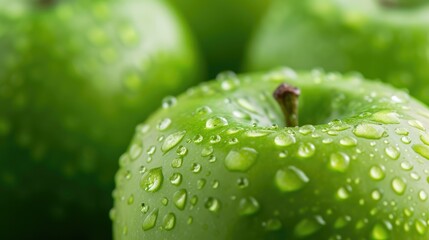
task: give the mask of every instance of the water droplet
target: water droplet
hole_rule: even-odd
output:
[[[164,196],[161,200],[161,204],[165,206],[168,205],[168,201],[169,202],[167,198],[165,197]]]
[[[243,216],[253,215],[254,214],[259,211],[260,206],[257,200],[253,197],[244,197],[246,198],[242,198],[239,203],[239,214]]]
[[[396,133],[399,135],[406,136],[410,133],[409,132],[406,128],[396,128],[395,130],[395,134]]]
[[[304,187],[305,184],[309,182],[309,179],[304,172],[297,168],[293,166],[288,166],[290,167],[280,169],[276,172],[275,179],[275,183],[279,190],[285,192],[291,192],[296,191]]]
[[[210,211],[213,212],[218,212],[220,210],[221,204],[219,200],[215,198],[209,197],[206,201],[204,206]]]
[[[249,180],[247,178],[241,177],[237,179],[237,183],[238,187],[242,189],[248,187],[249,185]]]
[[[162,101],[162,108],[166,109],[169,108],[173,107],[177,102],[177,99],[174,97],[172,96],[169,96],[165,97]]]
[[[350,187],[342,187],[338,189],[336,195],[338,199],[343,200],[348,199],[350,195],[350,191],[352,191],[348,188]]]
[[[185,208],[187,197],[187,191],[184,189],[182,189],[176,192],[175,193],[173,197],[173,201],[175,205],[178,209],[183,210]]]
[[[315,127],[312,125],[305,125],[301,127],[300,127],[298,131],[303,135],[307,135],[313,133],[315,131]]]
[[[424,131],[426,130],[422,123],[420,121],[416,120],[410,120],[409,119],[408,124],[411,126],[420,130]]]
[[[211,164],[212,163],[216,162],[217,158],[215,157],[217,156],[211,155],[208,160]]]
[[[380,192],[381,191],[375,190],[373,192],[372,190],[371,197],[372,199],[377,201],[381,199],[382,195]]]
[[[236,138],[231,138],[228,142],[229,145],[233,145],[238,143],[240,141]]]
[[[212,188],[215,189],[217,189],[219,186],[219,181],[215,180],[214,180],[212,184]]]
[[[153,146],[149,147],[149,149],[147,151],[148,156],[149,155],[153,155],[155,153],[156,149],[156,147],[154,146]]]
[[[199,115],[204,115],[208,114],[212,112],[212,109],[211,108],[207,106],[202,106],[204,107],[200,107],[196,109],[196,114]]]
[[[167,152],[177,145],[183,138],[185,136],[186,132],[187,131],[179,131],[177,132],[172,134],[167,137],[164,142],[161,148],[161,149],[163,152]]]
[[[427,234],[426,233],[428,228],[427,224],[424,220],[420,219],[416,219],[414,224],[415,226],[416,231],[421,235]]]
[[[392,230],[392,225],[390,224],[391,223],[386,221],[382,223],[377,223],[373,228],[371,234],[372,239],[383,240],[389,239],[391,228]]]
[[[418,196],[419,194],[419,199],[422,201],[426,201],[428,197],[427,193],[423,190],[420,190]]]
[[[407,136],[405,136],[401,138],[401,141],[406,144],[407,144],[411,143],[411,139]]]
[[[134,196],[135,195],[131,194],[128,199],[127,202],[128,205],[132,205],[134,202]]]
[[[397,148],[389,146],[385,148],[385,152],[388,157],[394,160],[397,160],[399,158],[400,154],[399,150]]]
[[[405,180],[401,178],[397,177],[393,178],[393,179],[391,183],[392,188],[396,194],[401,195],[405,192],[406,186]]]
[[[138,144],[132,144],[132,146],[130,148],[129,152],[130,158],[133,160],[137,160],[135,159],[139,158],[143,151],[141,146]]]
[[[195,135],[193,139],[194,143],[201,143],[203,140],[204,139],[202,135],[198,134],[196,135]]]
[[[340,172],[344,172],[346,171],[348,167],[350,162],[350,158],[347,154],[340,152],[336,153],[331,154],[329,164],[330,168],[336,171]]]
[[[176,152],[179,156],[184,156],[186,155],[188,151],[186,147],[182,146],[179,146]]]
[[[227,169],[231,171],[239,171],[244,172],[250,169],[256,161],[256,160],[258,153],[255,149],[251,148],[244,147],[237,151],[231,150],[226,157],[224,162]]]
[[[238,110],[234,110],[232,113],[235,117],[248,120],[251,120],[251,116],[248,114]]]
[[[263,226],[266,231],[276,231],[280,229],[281,229],[282,225],[281,221],[279,219],[275,218],[272,218],[263,223]]]
[[[274,142],[277,146],[288,146],[294,144],[296,141],[295,137],[293,135],[289,134],[284,134],[282,133],[275,137]]]
[[[221,139],[220,135],[212,135],[210,138],[210,143],[213,144],[218,143],[222,140]]]
[[[381,123],[388,124],[396,124],[400,123],[399,115],[397,113],[389,111],[385,110],[387,111],[381,111],[373,114],[371,118],[373,120]]]
[[[156,208],[145,218],[142,225],[142,229],[145,231],[152,229],[156,224],[156,223],[158,216],[158,212],[160,211]]]
[[[162,131],[166,129],[170,126],[172,121],[171,120],[170,118],[165,118],[163,119],[158,123],[157,128],[159,131]]]
[[[255,107],[254,109],[254,104],[252,104],[247,100],[243,98],[238,98],[237,100],[237,104],[244,109],[254,113],[258,113],[257,109]]]
[[[171,165],[173,168],[180,168],[182,166],[183,162],[183,158],[179,157],[178,157],[174,159],[173,158]]]
[[[204,157],[206,157],[212,154],[213,152],[213,147],[211,146],[206,146],[208,147],[204,147],[201,152],[201,156]]]
[[[417,153],[428,160],[429,160],[429,146],[421,144],[416,144],[412,146],[412,149]]]
[[[149,209],[149,206],[147,204],[143,203],[141,205],[140,211],[143,213],[147,213]]]
[[[249,137],[261,137],[266,136],[274,132],[272,130],[268,130],[260,129],[258,130],[250,130],[245,133],[246,136]]]
[[[174,228],[176,222],[176,218],[174,214],[174,213],[169,212],[171,213],[168,213],[168,214],[164,216],[163,223],[163,228],[166,230],[170,230]]]
[[[383,137],[385,133],[385,129],[381,126],[380,125],[365,123],[363,123],[358,125],[354,128],[353,132],[356,136],[369,139],[379,139]]]
[[[205,125],[207,129],[214,129],[220,127],[229,125],[228,124],[228,120],[223,117],[211,117],[213,118],[209,118],[206,122],[206,125]]]
[[[195,163],[193,163],[191,167],[191,171],[194,173],[198,173],[201,172],[202,168],[201,164]]]
[[[313,218],[302,219],[295,227],[294,230],[294,235],[298,237],[299,238],[303,238],[312,235],[321,229],[325,224],[324,220],[321,216],[317,216]]]
[[[310,143],[304,143],[299,146],[298,151],[297,153],[299,157],[306,158],[308,158],[314,155],[316,149],[315,148],[314,144]]]
[[[181,184],[182,180],[182,175],[179,173],[173,173],[170,178],[171,185],[172,184],[177,186]]]
[[[375,180],[381,180],[385,177],[384,166],[380,165],[375,165],[371,167],[369,173],[371,178]]]
[[[344,146],[356,146],[357,144],[357,140],[355,138],[351,137],[346,137],[340,140],[340,144]]]
[[[351,217],[347,216],[343,216],[345,217],[340,217],[336,220],[334,224],[334,228],[339,229],[343,228],[344,227],[351,221]]]
[[[322,140],[322,143],[325,144],[329,144],[333,142],[333,139],[331,138],[326,138]]]
[[[204,179],[199,179],[197,182],[197,187],[198,189],[202,189],[205,185],[206,184],[206,180]]]
[[[163,177],[162,168],[160,167],[161,168],[156,168],[149,170],[146,174],[142,176],[142,178],[140,182],[140,185],[145,191],[150,192],[156,192],[161,186],[163,181]]]

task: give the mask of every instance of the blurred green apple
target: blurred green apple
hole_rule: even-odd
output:
[[[117,167],[116,159],[124,149],[133,131],[133,126],[145,119],[148,114],[158,106],[165,95],[177,93],[195,83],[200,77],[199,60],[192,41],[186,29],[171,8],[162,1],[152,0],[120,0],[66,1],[60,0],[8,1],[0,0],[0,187],[2,196],[0,200],[0,231],[4,239],[109,239],[111,234],[108,211],[111,206],[111,194],[114,172]]]
[[[327,70],[344,72],[353,71],[358,71],[370,79],[377,78],[401,88],[408,88],[411,94],[428,104],[429,96],[429,1],[417,0],[413,1],[397,0],[364,0],[360,1],[346,0],[298,0],[284,1],[280,0],[275,2],[263,22],[251,44],[247,58],[247,69],[256,70],[268,69],[274,66],[286,65],[300,69],[308,69],[316,67],[321,67]]]
[[[206,58],[206,60],[211,77],[215,76],[218,72],[226,70],[232,70],[237,71],[240,69],[244,51],[250,37],[272,0],[175,0],[169,0],[174,6],[178,8],[193,30]]]

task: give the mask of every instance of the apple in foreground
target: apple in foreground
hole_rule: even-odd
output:
[[[120,159],[120,168],[116,175],[115,204],[111,212],[115,239],[353,239],[427,239],[429,235],[428,227],[429,161],[429,109],[403,92],[381,83],[367,81],[358,76],[315,71],[298,73],[286,68],[265,73],[235,76],[231,74],[221,75],[218,81],[209,82],[193,88],[177,98],[176,104],[159,110],[144,123],[138,126],[128,151]]]
[[[108,212],[111,207],[111,192],[114,187],[113,178],[118,165],[116,160],[125,149],[133,132],[133,127],[148,115],[165,95],[177,93],[196,83],[199,77],[198,58],[191,39],[187,31],[171,9],[162,2],[153,0],[64,1],[56,0],[15,1],[11,2],[0,0],[0,187],[1,191],[0,206],[0,230],[3,239],[108,239],[111,234]]]
[[[272,1],[272,0],[195,0],[167,0],[179,10],[193,31],[204,55],[207,63],[209,73],[213,78],[219,71],[230,70],[237,71],[241,69],[241,63],[248,43],[252,34],[258,25]]]
[[[328,71],[338,71],[342,72],[357,71],[362,73],[366,77],[372,79],[380,79],[400,88],[407,88],[411,95],[429,105],[429,50],[429,2],[418,0],[413,1],[389,0],[364,0],[360,1],[346,0],[295,0],[289,1],[277,0],[271,7],[251,43],[247,54],[246,65],[247,70],[266,70],[279,66],[289,66],[296,69],[310,69],[320,67]]]

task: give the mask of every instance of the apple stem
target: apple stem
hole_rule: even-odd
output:
[[[282,82],[277,88],[272,95],[279,104],[282,111],[285,117],[285,123],[287,127],[294,127],[298,126],[298,105],[299,101],[300,89]]]

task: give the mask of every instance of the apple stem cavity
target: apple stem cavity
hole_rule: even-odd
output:
[[[294,127],[298,126],[298,105],[299,101],[300,89],[285,83],[280,84],[274,92],[273,96],[278,103],[285,117],[285,121],[286,127]]]

